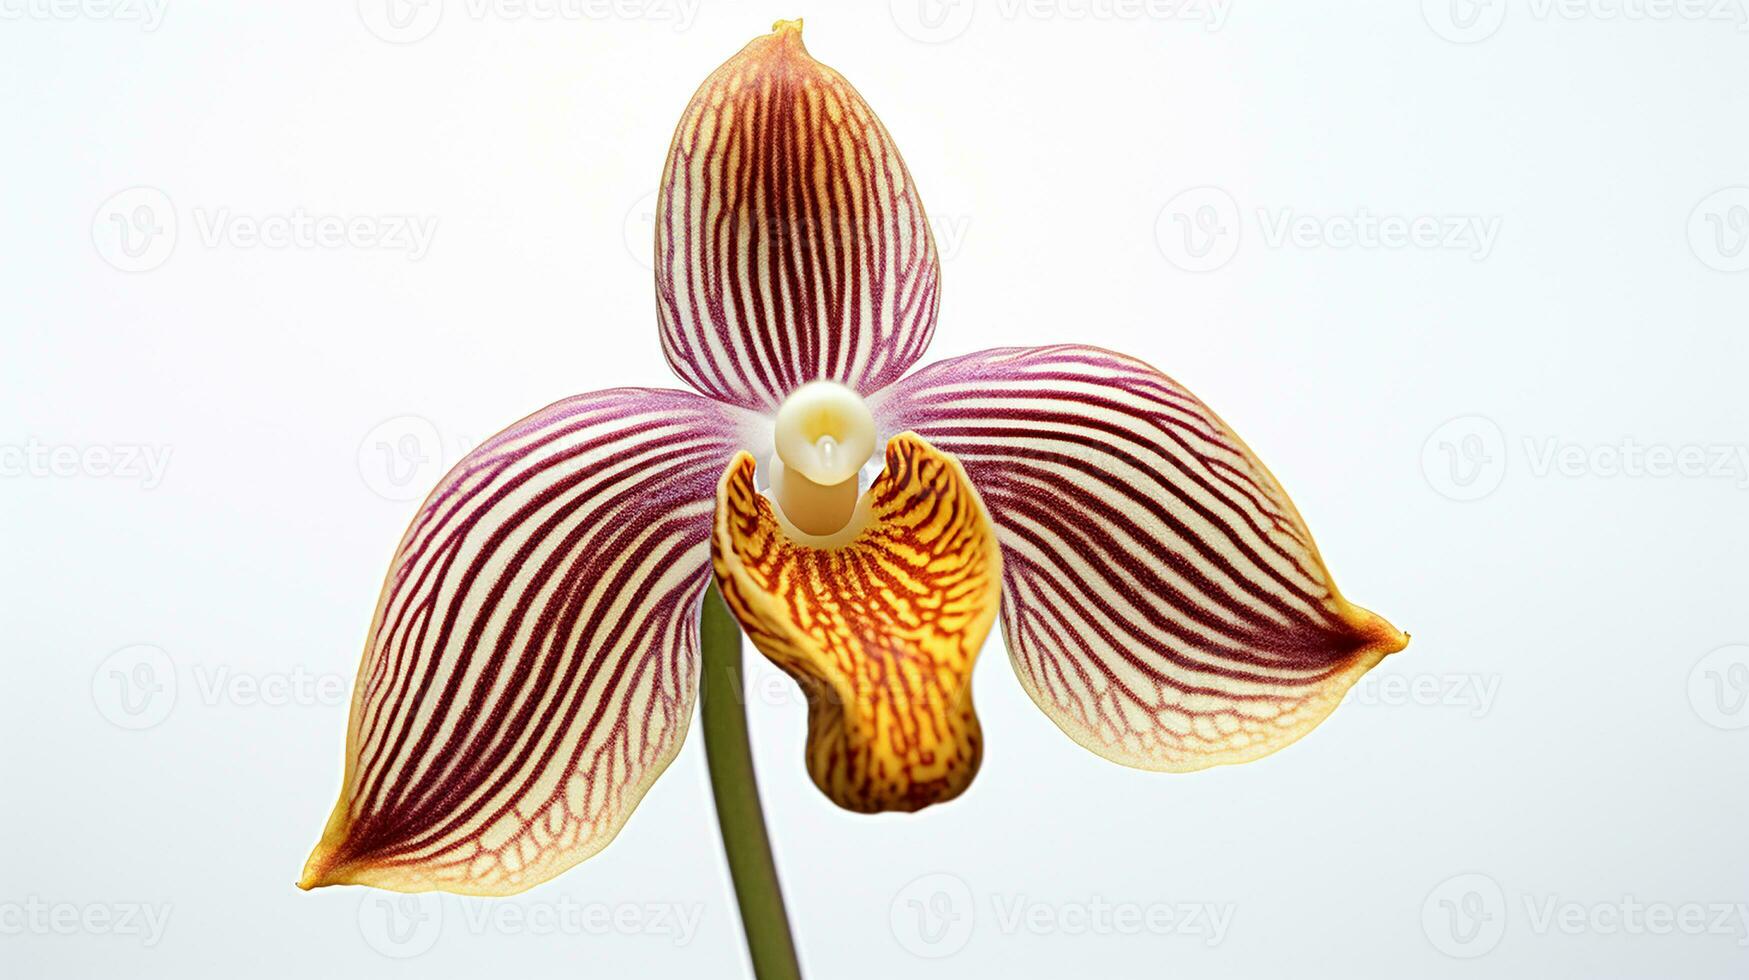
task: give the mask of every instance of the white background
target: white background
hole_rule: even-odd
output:
[[[1201,394],[1249,441],[1296,497],[1344,591],[1415,635],[1322,728],[1276,757],[1182,777],[1120,769],[1071,744],[1022,694],[994,638],[976,675],[988,757],[968,795],[915,817],[838,812],[807,782],[801,701],[765,667],[751,713],[767,809],[804,962],[814,977],[1729,977],[1749,971],[1749,706],[1749,491],[1745,316],[1749,287],[1749,43],[1740,6],[1577,4],[1069,2],[660,3],[532,8],[443,0],[396,30],[379,4],[1,0],[0,497],[4,502],[0,972],[16,977],[709,977],[747,974],[696,734],[607,851],[550,884],[500,904],[451,898],[383,908],[372,891],[292,887],[337,787],[349,684],[385,563],[419,496],[460,452],[533,409],[571,393],[625,384],[674,384],[656,345],[646,212],[674,122],[698,81],[778,16],[806,15],[809,49],[858,85],[899,141],[938,232],[945,280],[936,356],[1007,344],[1088,341],[1145,357]],[[251,242],[248,231],[298,214],[344,218],[360,230],[349,244]],[[1352,225],[1433,219],[1440,241],[1350,241]],[[1114,925],[1192,904],[1223,915],[1125,934]],[[390,230],[404,217],[436,230],[417,257]],[[553,917],[587,905],[611,916],[604,930]],[[1495,233],[1444,247],[1450,224]],[[684,936],[664,909],[698,916]]]

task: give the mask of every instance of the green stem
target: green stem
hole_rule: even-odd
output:
[[[712,582],[703,601],[701,621],[702,662],[701,709],[708,764],[719,824],[756,980],[798,980],[801,976],[762,812],[747,733],[742,675],[740,631]]]

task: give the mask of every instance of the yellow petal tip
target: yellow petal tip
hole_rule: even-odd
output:
[[[755,43],[763,41],[769,45],[767,50],[774,53],[801,54],[806,56],[806,48],[802,41],[803,19],[797,18],[792,20],[776,20],[772,26],[772,33],[757,39]]]
[[[1358,635],[1364,639],[1366,648],[1377,652],[1380,658],[1403,651],[1409,644],[1411,635],[1398,629],[1387,620],[1372,611],[1350,604],[1348,618]]]
[[[326,847],[319,845],[307,860],[300,878],[296,884],[299,889],[307,891],[326,886],[342,883],[333,873],[334,869],[331,851]]]

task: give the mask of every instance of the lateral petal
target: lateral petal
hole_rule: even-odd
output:
[[[606,846],[680,747],[695,698],[700,600],[707,584],[710,517],[717,477],[738,440],[735,413],[687,392],[625,388],[563,400],[511,426],[462,459],[426,500],[399,546],[377,606],[355,688],[341,795],[299,885],[362,884],[402,891],[438,890],[481,895],[513,894],[551,878]]]
[[[1291,743],[1321,722],[1357,678],[1408,640],[1384,619],[1347,601],[1336,588],[1301,517],[1264,465],[1212,411],[1177,383],[1139,360],[1094,347],[1068,346],[990,350],[931,365],[870,400],[885,431],[913,430],[962,462],[997,524],[1004,557],[1003,627],[1013,667],[1034,701],[1075,741],[1109,759],[1146,770],[1185,771],[1254,759]]]
[[[800,384],[819,379],[835,380],[866,394],[895,380],[922,355],[934,331],[939,271],[935,247],[920,199],[891,137],[862,97],[840,74],[814,60],[802,45],[800,21],[783,21],[720,67],[700,86],[677,126],[656,204],[655,263],[658,307],[663,348],[676,374],[701,393],[749,408],[774,408]]]
[[[812,538],[788,527],[770,501],[754,488],[754,459],[743,452],[730,466],[720,486],[712,553],[721,593],[758,650],[797,681],[810,702],[807,767],[816,785],[839,806],[858,812],[911,811],[956,797],[969,785],[981,761],[982,736],[971,698],[971,668],[996,615],[1001,557],[992,526],[959,464],[908,433],[887,442],[884,470],[861,499],[850,527],[832,539]]]

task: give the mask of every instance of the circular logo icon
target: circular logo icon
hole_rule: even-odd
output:
[[[1425,21],[1436,34],[1447,41],[1463,44],[1480,42],[1494,35],[1503,24],[1506,14],[1506,0],[1422,0],[1422,13]]]
[[[442,438],[434,423],[420,416],[400,416],[383,422],[371,430],[359,445],[357,459],[360,476],[371,490],[389,501],[409,501],[421,497],[433,487],[443,468]]]
[[[92,223],[92,238],[99,255],[114,268],[126,272],[145,272],[158,268],[168,260],[175,248],[177,236],[177,218],[172,202],[166,193],[156,188],[143,186],[121,191],[107,199],[97,210]]]
[[[972,22],[976,0],[889,0],[891,18],[901,32],[911,39],[924,43],[941,43],[952,40],[965,32]]]
[[[1429,893],[1423,905],[1422,922],[1424,933],[1434,947],[1449,956],[1467,959],[1485,955],[1496,947],[1504,934],[1506,906],[1503,891],[1495,880],[1485,874],[1469,873],[1455,876],[1442,882]]]
[[[1722,730],[1737,730],[1749,728],[1749,645],[1728,645],[1712,651],[1696,663],[1689,676],[1688,691],[1690,702],[1696,713],[1709,724]]]
[[[175,666],[168,654],[159,647],[141,644],[123,648],[110,654],[99,664],[92,677],[92,699],[98,710],[107,720],[121,728],[132,730],[148,729],[162,723],[174,708],[177,696],[177,676]]]
[[[1435,430],[1423,444],[1421,456],[1422,471],[1429,485],[1443,496],[1456,501],[1476,501],[1493,492],[1503,480],[1507,466],[1505,437],[1499,426],[1486,416],[1473,415],[1452,419]]]
[[[622,227],[623,240],[628,254],[645,270],[653,270],[655,215],[659,192],[653,188],[640,197],[625,214]]]
[[[1216,270],[1227,264],[1237,252],[1241,237],[1240,215],[1237,203],[1231,195],[1219,187],[1205,186],[1182,191],[1165,204],[1157,216],[1155,234],[1157,246],[1171,264],[1185,271],[1204,272]]]
[[[1701,201],[1689,215],[1687,233],[1691,250],[1707,267],[1724,272],[1739,272],[1749,269],[1749,187],[1738,186],[1719,190]]]
[[[358,12],[361,20],[370,32],[386,42],[397,44],[409,44],[425,39],[437,28],[442,16],[442,0],[358,0]]]
[[[917,957],[933,959],[951,956],[964,948],[971,938],[975,923],[975,912],[971,890],[965,881],[953,874],[933,873],[916,878],[898,891],[890,905],[890,923],[892,931],[900,946]]]
[[[357,915],[360,932],[367,944],[384,956],[397,959],[416,957],[430,950],[440,937],[442,929],[442,905],[437,893],[397,894],[369,891],[361,897]]]

